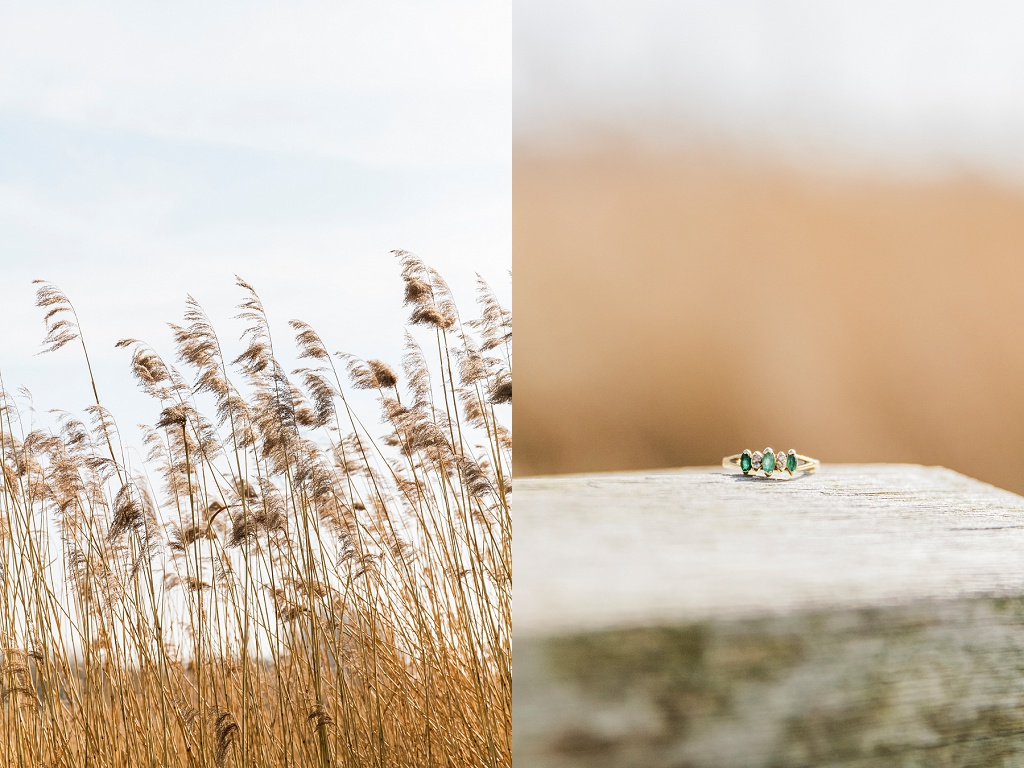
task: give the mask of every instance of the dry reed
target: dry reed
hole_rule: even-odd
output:
[[[330,353],[316,331],[301,321],[291,323],[304,367],[288,374],[279,363],[264,308],[254,288],[239,279],[245,351],[226,360],[217,333],[200,306],[189,298],[183,325],[173,327],[177,353],[171,361],[134,338],[118,343],[131,353],[131,374],[156,404],[154,425],[144,429],[146,462],[132,466],[111,413],[101,403],[75,307],[56,286],[40,283],[37,303],[46,310],[46,351],[79,342],[95,397],[84,420],[61,413],[55,427],[27,430],[16,398],[0,390],[0,578],[0,684],[2,692],[0,764],[13,766],[504,766],[511,764],[511,538],[510,495],[511,435],[495,416],[495,405],[511,402],[511,315],[480,281],[480,318],[463,323],[445,280],[410,253],[397,251],[416,337],[408,331],[400,375],[386,362]],[[345,380],[376,395],[385,435],[373,435],[346,394]]]

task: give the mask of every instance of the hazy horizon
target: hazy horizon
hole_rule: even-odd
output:
[[[842,170],[866,168],[916,174],[979,173],[1024,184],[1024,147],[1018,139],[1024,120],[1024,52],[1016,37],[1024,21],[1024,6],[992,2],[970,4],[914,0],[892,3],[733,0],[711,4],[687,0],[646,0],[640,3],[604,3],[598,12],[578,0],[524,1],[514,7],[516,65],[513,81],[516,141],[568,148],[588,141],[587,135],[617,135],[642,143],[673,147],[705,144],[746,149]]]

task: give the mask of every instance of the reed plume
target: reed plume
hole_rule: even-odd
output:
[[[509,766],[511,762],[511,433],[498,416],[511,400],[511,315],[480,280],[479,317],[463,323],[450,288],[438,273],[409,252],[396,252],[410,317],[400,369],[378,358],[331,352],[316,330],[299,319],[289,325],[302,367],[289,373],[278,356],[276,338],[256,288],[239,277],[242,353],[227,357],[214,324],[194,298],[187,297],[183,322],[172,325],[174,352],[166,357],[136,338],[122,339],[130,375],[152,403],[152,425],[142,427],[142,456],[126,449],[114,415],[101,399],[75,306],[55,285],[39,281],[37,304],[45,310],[43,352],[54,353],[77,341],[94,397],[82,417],[57,411],[51,427],[40,427],[0,382],[0,672],[0,765],[106,766]],[[377,414],[360,410],[375,399]]]

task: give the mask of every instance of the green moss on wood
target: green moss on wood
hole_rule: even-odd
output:
[[[731,731],[740,742],[751,737],[744,765],[782,768],[819,765],[896,766],[1024,765],[1024,598],[980,598],[957,602],[812,613],[789,617],[611,630],[537,641],[547,673],[573,704],[551,714],[563,723],[548,730],[541,751],[532,753],[531,765],[671,768],[680,765],[731,765],[727,759],[706,760],[701,756],[733,754]]]

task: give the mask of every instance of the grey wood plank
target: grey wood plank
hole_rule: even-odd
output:
[[[1024,766],[1024,499],[942,468],[895,465],[825,466],[818,475],[796,480],[758,480],[710,469],[515,480],[513,753],[516,766],[682,768],[686,766]]]
[[[514,480],[515,506],[513,624],[517,636],[663,620],[758,615],[821,607],[866,606],[924,598],[955,597],[973,593],[1016,594],[1024,580],[1024,498],[943,468],[908,465],[826,465],[817,473],[787,480],[748,477],[712,468]]]

